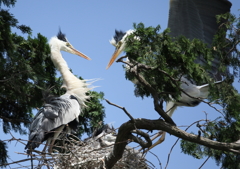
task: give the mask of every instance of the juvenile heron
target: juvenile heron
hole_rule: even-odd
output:
[[[50,39],[49,44],[51,51],[51,59],[58,71],[60,72],[63,79],[63,83],[62,88],[66,88],[66,93],[58,97],[48,97],[45,102],[42,109],[41,108],[35,116],[31,125],[29,129],[30,131],[28,142],[25,149],[28,149],[28,152],[40,146],[39,145],[47,139],[46,145],[43,151],[45,151],[47,145],[50,145],[48,150],[51,154],[54,143],[58,136],[64,128],[64,127],[68,127],[68,132],[77,128],[78,121],[78,117],[81,113],[81,109],[85,106],[84,101],[90,97],[85,94],[90,90],[88,82],[87,84],[85,80],[81,80],[72,74],[66,62],[63,58],[60,51],[65,51],[82,57],[90,61],[90,58],[78,51],[70,44],[65,35],[60,30],[58,35]]]
[[[171,37],[185,36],[187,38],[191,40],[195,38],[201,40],[206,43],[209,48],[212,44],[213,38],[217,31],[219,26],[224,22],[223,20],[218,23],[216,21],[216,15],[224,14],[229,12],[232,4],[227,0],[170,0],[170,6],[169,13],[168,26],[171,32],[169,33]],[[182,85],[181,83],[180,87],[185,93],[182,92],[180,97],[177,100],[173,99],[167,102],[166,109],[167,114],[171,116],[178,106],[187,106],[194,107],[198,105],[202,100],[207,98],[209,93],[209,84],[200,85],[196,84],[189,79],[184,78],[186,77],[181,77]],[[114,38],[109,42],[116,47],[115,51],[107,66],[107,70],[122,51],[123,52],[126,47],[126,38],[135,31],[134,30],[130,30],[126,32],[119,31],[115,31]],[[212,66],[209,72],[209,74],[215,82],[215,84],[219,84],[222,80],[223,72],[219,72],[218,69],[220,62],[217,55],[212,62]],[[206,65],[207,61],[200,56],[196,58],[195,63],[202,65]],[[132,83],[139,83],[136,80]],[[155,143],[151,148],[156,145]],[[190,95],[191,97],[187,96]]]

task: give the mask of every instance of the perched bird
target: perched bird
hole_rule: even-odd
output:
[[[112,45],[116,47],[115,51],[110,60],[106,68],[107,69],[111,66],[118,56],[125,50],[126,46],[126,38],[134,32],[136,30],[129,30],[125,32],[121,31],[119,31],[115,30],[115,34],[111,41],[110,42]]]
[[[60,168],[67,168],[70,166],[73,168],[84,168],[93,169],[103,167],[104,169],[104,159],[108,157],[113,150],[116,138],[116,133],[114,128],[108,125],[104,125],[98,129],[93,132],[92,136],[86,139],[80,144],[72,144],[72,147],[69,147],[72,153],[70,153],[68,159],[69,159],[67,163],[65,163],[66,155],[58,156],[60,158],[55,165],[55,169]],[[152,163],[148,164],[146,160],[142,156],[141,152],[132,148],[133,147],[126,146],[122,157],[113,167],[113,169],[120,169],[125,168],[134,169],[139,168],[137,169],[142,169],[155,168],[153,167],[149,167]]]
[[[170,4],[168,24],[170,31],[169,35],[172,37],[184,36],[192,41],[195,38],[201,40],[206,43],[209,47],[212,45],[213,39],[217,31],[219,26],[225,21],[221,20],[218,24],[216,20],[216,15],[224,14],[229,12],[232,4],[227,0],[210,0],[212,1],[204,0],[170,0]],[[209,84],[200,85],[196,84],[192,80],[185,77],[181,77],[181,83],[180,87],[183,91],[180,96],[177,100],[170,96],[172,99],[166,103],[166,113],[171,117],[178,106],[185,106],[194,107],[198,105],[202,100],[207,98],[209,94]],[[118,56],[126,47],[126,38],[135,31],[134,30],[130,30],[126,32],[119,31],[115,31],[115,34],[113,38],[110,42],[116,49],[109,62],[107,66],[107,70],[111,66],[114,61]],[[215,82],[215,84],[220,84],[225,72],[217,71],[220,63],[218,56],[216,56],[212,62],[211,69],[207,72],[210,76]],[[195,61],[196,64],[205,65],[208,63],[202,56],[198,56]],[[133,83],[139,83],[136,79]],[[130,72],[134,67],[129,70],[129,67],[127,67]]]
[[[39,146],[43,142],[47,139],[47,142],[43,152],[49,144],[50,148],[47,150],[51,153],[55,141],[64,128],[67,127],[68,132],[77,128],[78,121],[78,117],[81,113],[81,109],[85,106],[85,101],[90,97],[85,94],[90,90],[88,82],[87,84],[85,80],[81,80],[72,74],[66,62],[63,58],[60,51],[65,51],[82,57],[90,61],[90,58],[78,51],[70,44],[65,35],[60,30],[58,35],[50,39],[49,44],[51,52],[51,59],[58,71],[60,72],[63,79],[63,83],[62,88],[66,88],[66,93],[58,97],[51,96],[45,99],[45,103],[35,116],[31,125],[29,129],[30,131],[28,142],[25,148],[29,152]]]

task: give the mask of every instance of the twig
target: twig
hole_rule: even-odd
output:
[[[170,160],[170,156],[173,149],[177,143],[180,139],[181,138],[178,138],[171,148],[169,153],[168,156],[167,162],[165,168],[166,169]],[[201,121],[206,121],[204,120],[199,120],[195,122],[188,126],[185,130],[186,131],[192,126],[195,124],[200,122]]]
[[[208,157],[199,168],[200,169],[203,167],[210,157],[209,155]]]
[[[152,142],[148,134],[138,129],[137,128],[135,125],[135,120],[131,115],[125,108],[110,102],[109,100],[105,99],[107,103],[114,106],[119,108],[123,110],[131,120],[131,122],[133,122],[135,129],[136,130],[132,130],[131,133],[135,133],[142,136],[143,137],[144,137],[147,142],[147,143],[142,140],[141,138],[135,137],[135,136],[131,134],[129,135],[129,139],[131,139],[135,142],[140,144],[142,148],[147,148],[151,146],[152,144]]]
[[[112,105],[121,109],[122,109],[131,120],[134,124],[135,120],[134,119],[130,114],[131,113],[127,113],[129,112],[123,107],[122,107],[110,102],[109,100],[105,99],[108,104]]]
[[[161,162],[157,155],[151,152],[151,151],[147,151],[156,157],[159,163],[160,167],[161,169],[162,167]]]
[[[27,158],[29,159],[18,160],[20,161],[15,161],[11,163],[8,163],[0,164],[0,167],[14,164],[23,162],[31,160],[31,158]],[[37,159],[36,157],[34,160]]]

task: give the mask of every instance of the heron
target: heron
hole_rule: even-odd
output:
[[[78,118],[81,113],[82,108],[85,106],[85,101],[90,97],[85,94],[92,89],[88,86],[91,85],[85,81],[87,80],[81,80],[71,73],[66,61],[62,58],[61,51],[64,51],[84,58],[88,60],[92,60],[89,57],[75,49],[70,43],[67,39],[65,34],[64,34],[59,30],[58,34],[50,39],[49,43],[51,54],[51,59],[54,65],[60,73],[63,79],[63,85],[60,87],[66,90],[65,94],[64,94],[59,97],[51,96],[46,98],[45,103],[43,106],[34,117],[29,129],[29,140],[25,148],[30,152],[40,145],[43,142],[47,140],[46,145],[43,150],[44,152],[46,148],[49,144],[48,152],[51,153],[55,141],[59,135],[66,126],[67,132],[71,132],[72,130],[76,130],[78,123]]]
[[[169,36],[174,37],[184,36],[192,41],[195,38],[200,40],[207,44],[209,48],[212,44],[214,36],[217,31],[219,26],[224,22],[223,20],[218,23],[216,21],[216,15],[224,14],[230,12],[231,6],[231,2],[227,0],[210,0],[212,1],[204,0],[170,0],[169,16],[168,21],[168,28],[170,28]],[[182,83],[181,83],[180,87],[183,91],[178,99],[173,99],[170,94],[171,100],[166,102],[166,113],[171,117],[178,106],[183,106],[194,107],[200,104],[201,100],[203,100],[207,98],[209,94],[209,84],[203,84],[199,85],[192,81],[192,79],[188,79],[183,76],[180,79]],[[126,46],[126,40],[128,36],[132,34],[136,30],[129,30],[125,32],[115,30],[115,34],[110,43],[117,48],[115,50],[107,66],[107,70],[111,66],[117,57],[125,50]],[[208,72],[210,76],[215,82],[216,85],[221,84],[224,73],[218,71],[219,64],[220,64],[219,60],[216,56],[212,62],[211,70]],[[200,56],[195,59],[195,64],[206,65],[207,61]],[[162,138],[158,139],[161,140],[151,146],[150,149],[161,143],[165,137],[165,132]],[[133,83],[139,83],[136,79]],[[127,70],[131,71],[134,67],[129,70],[129,66]]]
[[[72,153],[70,153],[71,157],[67,158],[70,159],[67,164],[65,162],[66,156],[62,156],[61,155],[62,159],[58,160],[56,164],[55,163],[55,168],[63,168],[63,165],[66,169],[69,166],[77,168],[87,168],[91,169],[96,168],[100,168],[100,166],[104,164],[103,160],[109,156],[113,150],[115,143],[117,134],[115,130],[111,125],[105,124],[95,130],[90,137],[86,138],[81,144],[72,144],[72,147],[69,147]],[[146,160],[142,157],[142,153],[136,150],[129,146],[126,146],[122,157],[113,167],[113,169],[126,168],[132,168],[145,169],[150,168]],[[66,167],[63,163],[65,163]]]

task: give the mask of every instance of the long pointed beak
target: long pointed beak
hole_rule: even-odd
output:
[[[72,47],[69,47],[74,51],[74,55],[75,54],[88,60],[91,60],[91,58],[90,58],[84,54],[80,52]]]
[[[109,62],[106,68],[107,69],[110,67],[119,55],[121,52],[121,50],[117,49],[116,49]]]

